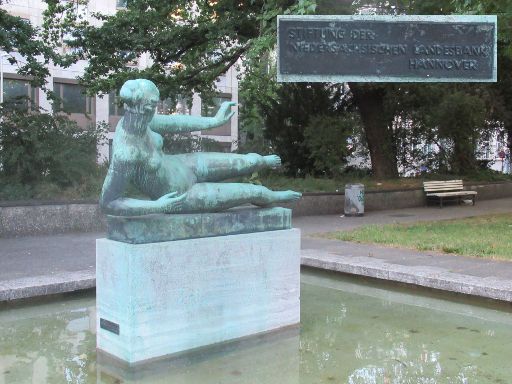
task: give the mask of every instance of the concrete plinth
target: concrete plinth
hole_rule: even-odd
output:
[[[132,364],[226,341],[234,340],[296,324],[300,322],[300,231],[296,229],[283,230],[144,244],[131,244],[105,239],[98,239],[96,253],[97,275],[97,345],[99,349],[128,363]]]

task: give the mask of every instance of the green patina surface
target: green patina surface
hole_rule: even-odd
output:
[[[164,154],[162,150],[163,140],[160,134],[166,132],[190,132],[215,128],[228,122],[235,113],[230,109],[236,104],[231,102],[223,103],[215,117],[202,117],[186,115],[158,115],[154,113],[159,97],[159,90],[150,80],[138,79],[126,81],[120,92],[120,96],[125,104],[125,114],[118,124],[113,143],[113,155],[100,198],[100,206],[106,214],[116,216],[136,216],[168,213],[166,214],[217,212],[249,203],[262,207],[277,203],[293,201],[301,197],[300,193],[292,191],[272,191],[262,186],[243,183],[220,183],[226,179],[247,175],[264,168],[281,166],[281,160],[277,155],[263,156],[257,154],[195,153],[172,155]],[[134,185],[151,200],[143,200],[124,196],[129,183]]]
[[[107,216],[108,239],[133,244],[138,244],[206,237],[220,236],[287,229],[291,229],[291,209],[275,207],[276,208],[260,209],[241,208],[219,213],[181,214],[167,215],[163,214],[146,216],[129,217]]]

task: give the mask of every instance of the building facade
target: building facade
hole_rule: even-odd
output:
[[[106,161],[109,156],[109,148],[117,123],[122,116],[123,110],[116,101],[115,93],[93,97],[87,97],[76,79],[84,73],[87,62],[82,60],[68,68],[63,68],[49,64],[50,77],[46,79],[50,90],[54,91],[61,99],[60,105],[53,104],[41,90],[32,88],[26,78],[16,74],[16,66],[10,65],[7,59],[11,55],[23,61],[17,52],[0,52],[0,60],[2,60],[4,81],[3,88],[4,101],[21,96],[28,96],[30,102],[46,111],[54,111],[68,114],[70,118],[77,122],[81,127],[86,128],[92,124],[108,123],[110,130],[107,143],[99,148],[99,161]],[[46,4],[40,0],[12,0],[0,6],[11,14],[22,18],[36,26],[41,26],[43,21],[43,14]],[[235,149],[238,138],[238,108],[234,106],[235,115],[228,124],[209,131],[195,132],[193,134],[200,137],[213,139],[219,143],[224,151],[230,151]],[[216,87],[219,93],[214,102],[216,107],[223,101],[232,101],[238,103],[238,83],[236,70],[232,68],[216,80]],[[88,4],[78,10],[87,16],[94,13],[113,14],[118,10],[126,6],[126,0],[89,0]],[[207,116],[215,112],[215,108],[207,107],[203,104],[199,95],[194,94],[191,108],[184,104],[178,105],[177,112],[199,116]],[[148,54],[143,54],[132,65],[141,69],[151,65],[151,59]],[[157,112],[162,114],[169,113],[177,108],[171,108],[164,99],[159,105]]]

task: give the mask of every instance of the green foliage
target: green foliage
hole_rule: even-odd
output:
[[[265,139],[264,134],[264,120],[256,105],[251,102],[247,108],[247,106],[243,108],[244,113],[243,118],[240,118],[239,133],[239,138],[237,152],[242,153],[258,153],[264,155],[271,154],[273,149],[270,140]]]
[[[495,127],[489,123],[491,107],[489,105],[492,99],[487,86],[439,84],[419,85],[412,84],[400,86],[396,88],[393,99],[388,101],[395,107],[395,121],[394,129],[400,165],[406,169],[410,166],[417,171],[419,164],[426,166],[429,172],[450,172],[458,174],[470,174],[476,171],[478,166],[477,159],[478,142],[484,135],[488,135],[495,131]],[[437,146],[438,150],[431,151],[427,150],[429,146]]]
[[[57,60],[57,56],[49,45],[43,40],[38,37],[38,29],[28,22],[20,17],[9,14],[5,9],[0,9],[0,51],[10,53],[15,51],[22,56],[22,60],[19,60],[16,55],[8,55],[7,60],[13,65],[18,65],[18,74],[30,77],[32,84],[44,88],[45,84],[45,78],[49,76],[48,63],[52,60]]]
[[[378,14],[388,14],[392,15],[409,14],[421,14],[425,15],[432,14],[447,14],[455,12],[455,6],[450,1],[440,0],[396,0],[392,1],[384,0],[354,0],[351,4],[353,13],[358,13],[362,11]]]
[[[33,186],[46,183],[61,187],[68,187],[78,184],[82,180],[98,172],[96,147],[104,137],[104,126],[92,127],[87,130],[83,130],[65,116],[59,115],[52,115],[36,111],[29,114],[15,110],[7,110],[3,106],[1,111],[3,117],[0,123],[0,177],[4,184],[9,184],[14,188],[19,185],[28,190]]]
[[[477,150],[477,141],[480,136],[481,131],[485,126],[486,111],[484,102],[477,96],[461,91],[455,91],[444,96],[435,117],[437,120],[438,134],[441,139],[448,139],[452,145],[452,150],[450,156],[451,171],[456,173],[465,174],[475,170],[477,166],[475,157]]]
[[[65,58],[66,65],[83,58],[89,61],[81,80],[91,94],[118,89],[127,79],[146,78],[157,84],[163,98],[177,99],[178,95],[189,97],[194,90],[204,97],[213,95],[215,79],[225,72],[240,59],[249,60],[260,56],[262,51],[275,44],[276,15],[286,13],[304,13],[314,11],[314,3],[309,0],[282,0],[239,2],[227,0],[193,2],[182,0],[165,1],[155,0],[129,0],[126,7],[113,15],[95,13],[91,22],[82,17],[73,6],[57,0],[47,0],[48,8],[45,13],[44,26],[45,37],[56,46],[64,44],[77,49],[76,53]],[[146,54],[152,59],[152,66],[141,70],[129,64]]]
[[[498,31],[499,47],[498,54],[507,56],[512,59],[512,2],[509,0],[451,0],[451,4],[456,10],[456,12],[469,14],[496,15],[498,16]]]
[[[310,154],[310,158],[313,162],[314,170],[314,174],[324,174],[330,176],[341,174],[343,165],[346,163],[346,158],[351,154],[348,145],[348,140],[354,131],[355,126],[361,125],[357,114],[348,114],[341,116],[326,116],[318,115],[310,118],[304,132],[305,145],[309,148]]]
[[[83,0],[68,2],[46,0],[48,6],[44,23],[44,40],[55,46],[65,44],[76,49],[72,54],[60,58],[60,65],[68,65],[80,59],[89,59],[89,66],[81,80],[91,93],[114,91],[127,79],[145,77],[154,81],[160,89],[163,97],[187,97],[194,91],[200,92],[205,99],[214,94],[213,81],[234,63],[240,63],[243,76],[240,85],[240,131],[243,137],[239,145],[241,151],[278,152],[289,167],[291,175],[316,171],[310,149],[304,144],[304,133],[309,117],[299,111],[297,116],[286,120],[281,104],[295,100],[282,98],[288,86],[276,83],[276,15],[281,14],[311,14],[317,12],[321,14],[349,14],[369,11],[378,14],[451,14],[456,13],[499,14],[499,82],[495,85],[475,85],[471,87],[445,86],[418,86],[412,92],[416,102],[397,106],[396,100],[410,97],[408,85],[364,85],[373,94],[380,93],[380,100],[374,99],[374,105],[358,105],[360,110],[379,110],[374,114],[386,119],[386,124],[364,124],[363,129],[372,154],[374,171],[379,167],[389,176],[396,174],[395,161],[381,161],[390,157],[399,161],[402,166],[413,168],[419,159],[431,169],[453,169],[462,172],[473,171],[474,161],[469,154],[474,146],[474,133],[468,134],[468,125],[456,124],[450,127],[440,125],[442,114],[453,118],[448,109],[437,108],[445,97],[457,92],[462,98],[446,100],[461,113],[481,98],[486,112],[485,124],[476,131],[489,135],[491,128],[512,138],[511,90],[512,58],[512,2],[508,0],[398,0],[394,1],[372,0],[339,1],[322,0],[317,3],[312,0],[282,0],[239,2],[224,0],[205,2],[142,0],[129,0],[127,8],[112,15],[95,14],[96,20],[88,22],[78,10]],[[147,52],[154,63],[142,71],[129,64]],[[352,108],[352,101],[346,96],[330,100],[331,109]],[[422,143],[437,143],[442,150],[438,157],[418,150]],[[472,110],[471,116],[462,116],[461,121],[468,119],[473,123],[481,118]],[[325,114],[309,110],[310,116]],[[463,130],[460,134],[455,133],[456,126]],[[454,106],[455,101],[460,101],[461,106]],[[478,114],[482,111],[477,104]]]
[[[271,101],[267,108],[267,103],[259,106],[265,122],[265,138],[271,142],[273,150],[282,157],[289,175],[304,175],[315,172],[314,160],[311,155],[311,149],[305,139],[304,133],[311,120],[316,116],[331,117],[341,117],[344,111],[339,108],[336,102],[345,90],[343,86],[329,86],[322,84],[314,84],[305,83],[301,84],[286,84],[280,87],[277,91],[278,98]]]

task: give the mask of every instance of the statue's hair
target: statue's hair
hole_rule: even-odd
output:
[[[123,102],[127,104],[130,107],[150,107],[154,108],[159,99],[159,91],[155,84],[152,81],[144,79],[136,79],[134,80],[129,80],[125,82],[120,91],[120,96]]]

